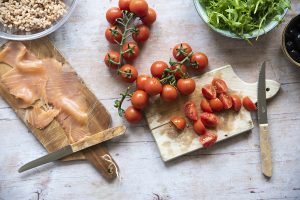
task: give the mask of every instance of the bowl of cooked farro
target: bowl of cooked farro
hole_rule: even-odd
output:
[[[12,0],[0,0],[0,38],[12,40],[30,40],[38,38],[43,37],[55,31],[60,27],[66,22],[73,12],[77,3],[77,0],[42,0],[44,1],[36,0],[24,0],[20,1]]]

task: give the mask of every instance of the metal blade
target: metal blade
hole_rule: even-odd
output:
[[[72,147],[69,145],[68,145],[54,152],[48,154],[44,156],[30,162],[22,166],[18,171],[19,173],[33,168],[50,162],[55,161],[59,159],[69,155],[73,153]]]
[[[265,71],[266,63],[264,62],[261,67],[260,74],[259,72],[258,87],[258,91],[257,98],[258,98],[257,102],[258,106],[258,120],[259,124],[266,124],[268,123],[267,114],[266,94],[266,84]]]

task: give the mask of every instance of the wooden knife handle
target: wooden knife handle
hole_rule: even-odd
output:
[[[272,175],[272,167],[271,152],[269,140],[269,133],[268,124],[261,124],[259,125],[260,133],[260,140],[261,158],[262,172],[265,176],[270,178]]]

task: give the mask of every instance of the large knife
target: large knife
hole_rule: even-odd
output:
[[[90,136],[85,137],[81,140],[64,147],[54,152],[48,154],[44,156],[30,162],[22,166],[18,171],[19,172],[23,172],[25,171],[33,168],[50,162],[55,161],[69,155],[95,145],[113,138],[121,135],[125,132],[126,128],[125,126],[120,126],[112,128],[111,128],[92,135]]]
[[[265,176],[270,178],[272,175],[272,167],[271,152],[269,138],[269,133],[268,124],[267,113],[266,92],[266,85],[265,70],[266,64],[265,61],[262,65],[259,75],[258,84],[258,94],[257,98],[258,98],[257,102],[258,106],[258,119],[260,135],[260,144],[261,158],[262,172]]]

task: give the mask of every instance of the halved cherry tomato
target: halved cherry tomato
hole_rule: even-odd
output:
[[[137,109],[132,106],[130,106],[125,110],[125,114],[124,115],[128,122],[132,123],[136,123],[138,122],[142,119],[142,115],[140,110]]]
[[[144,90],[145,84],[150,77],[151,76],[145,75],[140,75],[137,77],[136,84],[137,89],[142,90]]]
[[[200,142],[203,146],[203,147],[207,148],[213,145],[217,140],[218,136],[213,132],[206,132],[205,134],[200,136],[199,140]]]
[[[219,96],[219,98],[223,104],[224,108],[224,109],[228,109],[232,108],[233,102],[232,103],[232,98],[229,96],[223,93],[222,92]]]
[[[141,90],[138,90],[133,93],[131,98],[131,102],[134,108],[141,109],[142,109],[146,106],[147,106],[149,100],[149,96],[148,95],[145,91]]]
[[[105,36],[108,41],[112,43],[116,43],[116,41],[120,43],[122,39],[122,33],[120,29],[116,26],[112,26],[108,28],[107,28],[105,32]]]
[[[195,89],[196,85],[194,79],[190,78],[181,78],[183,79],[179,79],[177,83],[177,87],[180,93],[184,95],[188,95],[193,93]]]
[[[122,47],[122,51],[125,52],[125,51],[127,52],[123,54],[124,59],[127,61],[132,61],[138,57],[139,53],[139,49],[138,45],[134,42],[127,42],[129,43],[125,43]]]
[[[181,44],[177,44],[173,49],[173,56],[176,60],[181,61],[192,52],[192,50],[191,46],[187,43],[179,43]]]
[[[151,66],[150,70],[153,77],[162,78],[163,74],[165,69],[168,68],[168,64],[163,61],[155,61]]]
[[[107,21],[111,24],[115,24],[116,23],[116,19],[121,18],[123,17],[122,10],[121,12],[120,8],[116,7],[111,7],[113,8],[108,9],[106,13],[106,17]]]
[[[111,62],[112,61],[116,63],[119,63],[120,59],[120,54],[118,52],[114,51],[109,51],[105,56],[104,61],[105,63],[108,67],[113,69],[117,69],[118,65]]]
[[[215,112],[219,112],[223,110],[224,106],[222,102],[219,98],[217,98],[209,100],[209,104],[213,111]]]
[[[145,82],[144,89],[150,96],[158,95],[157,94],[161,93],[162,89],[162,85],[158,79],[156,78],[150,78]]]
[[[232,103],[233,104],[232,108],[237,112],[239,112],[241,108],[241,100],[239,96],[237,95],[231,95]]]
[[[205,112],[200,115],[200,116],[202,123],[206,126],[204,127],[209,127],[213,128],[217,126],[219,122],[219,118],[215,115],[211,113],[210,113]]]
[[[198,120],[198,114],[195,103],[191,101],[187,101],[184,105],[184,110],[185,116],[191,120],[196,121]]]
[[[162,91],[160,95],[162,99],[166,102],[170,102],[176,100],[178,95],[177,89],[174,86],[167,84],[163,86]]]
[[[198,120],[194,122],[193,128],[195,132],[199,135],[202,135],[206,133],[206,129],[205,127],[200,119],[198,119]]]
[[[205,70],[204,69],[208,66],[208,60],[207,56],[203,53],[199,52],[194,53],[191,57],[191,66],[195,69],[196,69],[201,72]]]
[[[183,75],[187,72],[187,68],[186,65],[182,64],[181,65],[177,64],[174,65],[170,67],[172,71],[173,70],[178,69],[175,73],[175,75],[174,73],[175,77],[177,80],[183,77]]]
[[[131,12],[132,12],[138,16],[141,17],[146,16],[148,12],[148,5],[146,1],[144,0],[131,0],[129,7]]]
[[[203,112],[207,112],[212,113],[213,112],[212,108],[211,108],[209,103],[206,99],[202,99],[201,102],[200,106]]]
[[[132,37],[134,41],[139,42],[144,42],[148,39],[150,35],[150,31],[148,27],[146,25],[140,24],[135,27],[135,32],[132,33]]]
[[[229,90],[228,89],[226,82],[224,80],[216,78],[214,78],[212,82],[212,84],[216,89],[216,91],[218,94],[225,93]]]
[[[183,117],[177,116],[175,116],[170,119],[172,120],[170,120],[177,129],[182,130],[186,127],[186,121]]]
[[[204,85],[202,89],[202,93],[205,98],[209,100],[214,99],[217,97],[216,91],[214,87],[210,84],[206,84],[208,85]]]
[[[129,64],[127,64],[123,65],[120,69],[120,77],[121,77],[123,81],[130,83],[134,82],[137,78],[138,74],[138,72],[135,67]]]
[[[249,111],[254,111],[258,108],[256,106],[248,96],[245,96],[243,99],[243,106]]]
[[[152,25],[156,20],[156,13],[154,9],[150,8],[148,8],[148,13],[141,19],[144,24],[148,26]]]
[[[129,6],[131,1],[131,0],[119,0],[118,4],[120,9],[123,10],[131,11],[130,10]]]

